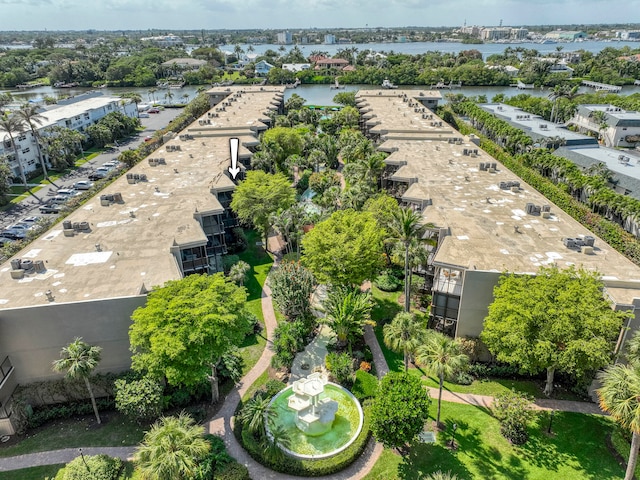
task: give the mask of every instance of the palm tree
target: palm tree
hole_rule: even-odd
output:
[[[322,322],[329,325],[336,335],[339,343],[343,345],[347,344],[350,352],[351,350],[351,344],[355,337],[364,335],[364,325],[370,323],[370,315],[372,307],[371,297],[370,293],[363,293],[357,288],[338,287],[332,290],[323,304],[323,307],[326,315]]]
[[[43,170],[44,179],[48,179],[48,174],[40,146],[40,136],[36,125],[41,126],[47,118],[39,113],[38,114],[38,109],[35,105],[27,104],[23,104],[20,109],[16,111],[16,116],[23,121],[25,125],[29,128],[35,141],[37,151],[38,159]]]
[[[247,273],[251,268],[249,264],[243,261],[239,261],[231,267],[228,275],[231,280],[241,286],[243,286]]]
[[[9,93],[2,93],[4,94],[0,94],[0,115],[1,115],[5,114],[4,109],[7,105],[13,101],[13,96]]]
[[[170,101],[171,101],[174,95],[173,94],[169,89],[165,94],[164,97]]]
[[[187,104],[189,100],[190,95],[188,93],[184,93],[182,96],[183,99],[185,104]]]
[[[439,381],[439,392],[436,424],[440,425],[441,402],[444,379],[449,377],[465,368],[469,360],[467,355],[462,352],[460,343],[456,340],[436,331],[430,331],[424,344],[418,347],[416,358],[418,362],[427,368],[430,372],[438,377]]]
[[[61,358],[53,362],[53,370],[59,372],[66,371],[66,377],[71,379],[82,378],[84,381],[90,396],[93,408],[98,424],[100,424],[101,420],[96,403],[94,394],[89,379],[90,374],[97,366],[100,361],[102,348],[98,346],[92,346],[83,341],[81,337],[77,337],[68,345],[62,348],[60,354]]]
[[[632,433],[632,439],[628,463],[624,479],[633,480],[640,446],[640,365],[636,360],[627,365],[621,364],[611,365],[597,376],[603,386],[596,390],[602,410],[610,414],[623,428],[630,429]]]
[[[3,132],[8,135],[13,147],[15,159],[18,164],[19,170],[23,184],[26,190],[29,190],[24,170],[20,158],[16,142],[14,139],[14,134],[24,133],[25,126],[21,119],[13,115],[9,116],[5,114],[0,117],[0,132]]]
[[[200,462],[206,455],[210,448],[210,444],[203,438],[204,427],[195,424],[192,418],[183,412],[177,417],[163,417],[151,427],[144,437],[134,456],[137,467],[144,480],[166,480],[189,479],[194,478]]]
[[[449,471],[445,472],[439,470],[437,471],[427,475],[424,479],[425,480],[458,480],[458,479],[457,475],[453,474]]]
[[[238,418],[242,423],[251,433],[260,438],[265,436],[266,430],[266,419],[270,412],[269,407],[271,402],[271,398],[259,392],[255,397],[246,402],[241,411]]]
[[[405,248],[404,286],[405,294],[405,312],[410,312],[410,247],[413,241],[421,241],[428,226],[421,223],[421,216],[415,212],[410,208],[403,208],[393,212],[393,219],[390,225],[391,242],[402,244]]]
[[[155,95],[154,95],[157,90],[157,88],[153,87],[148,90],[149,96],[149,98],[153,100],[155,103]]]
[[[383,338],[385,345],[395,352],[402,352],[404,356],[404,362],[405,374],[408,370],[408,367],[410,355],[414,353],[418,347],[422,342],[425,332],[423,325],[418,322],[413,314],[403,312],[399,312],[394,318],[391,323],[383,326]]]

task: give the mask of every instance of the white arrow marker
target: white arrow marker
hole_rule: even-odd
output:
[[[229,140],[231,163],[231,167],[230,165],[229,170],[234,180],[241,169],[237,167],[238,156],[239,139],[237,138],[230,138]]]

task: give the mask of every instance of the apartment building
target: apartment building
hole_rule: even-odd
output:
[[[155,287],[190,274],[218,271],[237,222],[229,209],[235,183],[227,172],[230,162],[229,138],[235,137],[240,139],[239,161],[244,170],[259,142],[258,135],[270,126],[269,111],[282,109],[284,87],[222,87],[209,90],[212,108],[178,135],[166,138],[164,144],[147,158],[0,267],[0,403],[0,433],[11,432],[11,394],[16,385],[57,377],[51,370],[51,362],[58,357],[60,349],[78,336],[104,349],[99,371],[120,371],[130,366],[128,331],[132,312],[146,302],[146,294]]]

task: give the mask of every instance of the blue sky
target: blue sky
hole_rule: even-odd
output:
[[[468,25],[498,25],[501,19],[504,25],[562,24],[579,23],[622,23],[630,21],[640,22],[640,0],[397,0],[0,0],[0,30],[83,30],[91,28],[101,30],[133,30],[155,28],[171,30],[192,29],[297,28],[421,26],[460,26],[466,20]]]

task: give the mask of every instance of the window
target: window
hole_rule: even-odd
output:
[[[30,147],[28,147],[22,150],[23,155],[24,154],[29,153],[30,149]]]

